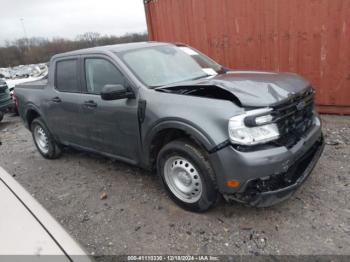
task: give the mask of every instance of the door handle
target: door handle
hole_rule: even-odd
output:
[[[93,108],[97,107],[97,103],[91,100],[87,101],[85,101],[84,104],[84,106],[91,108]]]
[[[63,102],[62,101],[59,97],[55,97],[51,99],[52,102],[57,103]]]

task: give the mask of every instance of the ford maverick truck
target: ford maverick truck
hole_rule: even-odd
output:
[[[237,201],[251,206],[266,207],[280,202],[290,197],[305,181],[318,161],[324,146],[320,120],[314,108],[314,91],[309,82],[297,74],[255,71],[238,71],[225,68],[195,49],[185,45],[154,42],[146,42],[98,47],[54,55],[50,62],[48,79],[20,85],[15,87],[20,116],[32,134],[36,147],[45,158],[52,159],[60,155],[64,146],[97,153],[147,169],[156,170],[171,198],[182,207],[194,211],[204,211],[213,206],[222,195],[228,201]]]

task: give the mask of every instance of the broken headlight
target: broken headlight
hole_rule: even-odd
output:
[[[235,144],[246,145],[253,145],[265,143],[271,141],[278,139],[280,135],[278,129],[277,125],[272,122],[273,118],[271,114],[272,109],[268,108],[261,109],[248,111],[244,113],[230,118],[228,126],[229,135],[231,142]]]

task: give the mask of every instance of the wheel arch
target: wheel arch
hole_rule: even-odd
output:
[[[156,158],[161,148],[166,144],[176,139],[181,138],[185,138],[189,139],[194,142],[205,150],[209,152],[215,145],[214,141],[202,130],[198,127],[192,125],[192,124],[177,120],[172,120],[159,123],[152,128],[150,132],[146,135],[144,145],[145,163],[149,168],[153,168],[155,163]]]
[[[32,124],[33,120],[39,117],[41,117],[44,121],[46,123],[45,119],[41,111],[36,105],[32,104],[27,104],[24,114],[23,118],[25,123],[26,127],[30,129]]]

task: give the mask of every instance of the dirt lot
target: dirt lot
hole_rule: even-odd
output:
[[[214,209],[204,214],[194,214],[180,209],[167,197],[156,176],[134,167],[94,155],[68,150],[60,159],[51,161],[43,159],[37,151],[32,141],[31,134],[23,126],[18,117],[8,116],[0,124],[0,165],[7,170],[52,213],[55,218],[92,254],[266,254],[350,254],[350,117],[323,116],[327,145],[319,163],[308,180],[292,199],[273,208],[259,209],[245,207],[239,204],[231,205],[222,203]],[[99,199],[104,192],[108,195],[104,200]]]

